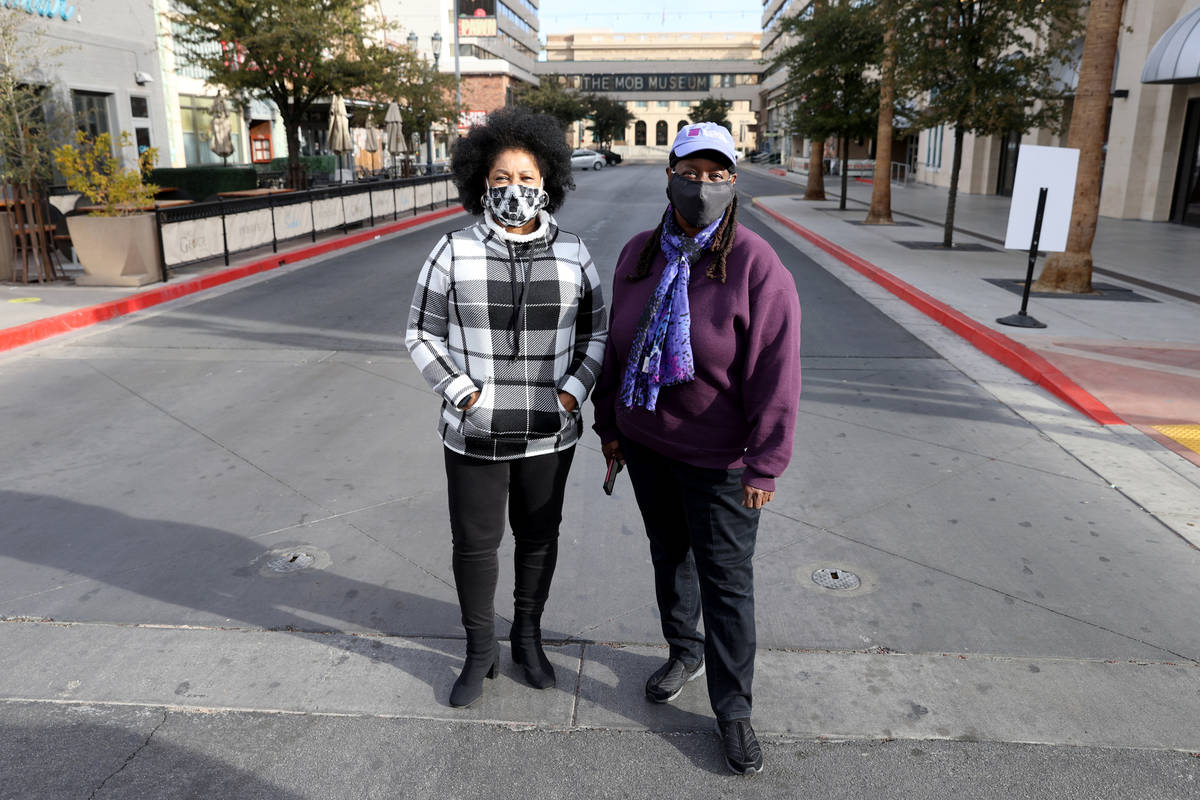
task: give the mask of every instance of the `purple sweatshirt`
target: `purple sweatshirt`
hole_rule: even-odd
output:
[[[794,280],[771,247],[759,236],[740,224],[726,263],[727,280],[724,285],[704,274],[714,255],[708,251],[692,266],[689,287],[692,345],[696,378],[690,382],[661,388],[654,413],[639,407],[625,408],[618,399],[622,374],[644,308],[660,279],[666,262],[660,251],[647,277],[631,283],[626,279],[635,269],[638,256],[651,230],[637,235],[626,244],[616,266],[610,310],[610,325],[602,371],[591,397],[596,408],[594,428],[604,443],[623,435],[667,457],[702,468],[746,468],[742,483],[766,491],[775,491],[775,478],[783,473],[791,457],[801,383],[800,354],[801,309]]]

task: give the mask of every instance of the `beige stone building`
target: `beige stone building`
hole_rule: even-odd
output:
[[[1103,216],[1200,225],[1200,0],[1127,0],[1113,84],[1100,210]],[[1065,138],[1040,129],[1029,133],[986,137],[965,136],[959,191],[978,194],[1011,194],[1020,143],[1065,146]],[[953,149],[953,128],[942,125],[899,140],[893,150],[893,161],[904,163],[916,181],[939,186],[949,186]],[[791,109],[782,98],[785,75],[767,70],[762,80],[762,143],[791,168],[800,169],[808,155],[807,142],[787,131],[786,121]],[[810,0],[768,0],[764,5],[763,55],[768,62],[787,43],[776,27],[780,17],[800,13],[810,5]],[[852,148],[851,157],[870,156],[869,142],[857,152]],[[1068,85],[1075,77],[1076,63],[1063,72]]]
[[[730,102],[728,117],[736,144],[745,151],[756,148],[758,86],[761,69],[760,33],[614,33],[604,29],[549,36],[545,47],[546,61],[537,63],[538,76],[556,75],[565,78],[568,86],[582,92],[610,95],[625,102],[636,118],[626,130],[625,137],[614,142],[614,149],[627,157],[658,159],[666,154],[677,130],[690,122],[690,108],[709,95]],[[592,141],[584,123],[578,123],[571,133],[572,144],[579,147]]]

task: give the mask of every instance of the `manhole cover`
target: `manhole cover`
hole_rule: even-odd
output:
[[[331,563],[331,558],[326,551],[305,543],[290,543],[262,554],[249,565],[248,570],[257,570],[259,575],[271,578],[278,578],[309,571],[327,569]]]
[[[312,554],[299,549],[282,553],[268,560],[266,565],[270,570],[281,573],[287,573],[302,570],[312,566],[317,558]]]
[[[815,569],[811,577],[814,583],[825,588],[839,590],[855,589],[861,585],[860,578],[854,573],[838,568],[826,568]]]

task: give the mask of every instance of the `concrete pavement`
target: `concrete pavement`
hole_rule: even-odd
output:
[[[1160,485],[1156,504],[1135,502],[1105,474],[1141,457],[1184,480],[1175,456],[1139,434],[1096,425],[881,290],[746,207],[745,222],[767,238],[796,277],[805,308],[805,387],[796,455],[762,524],[756,561],[760,652],[755,711],[769,761],[763,780],[739,781],[722,775],[702,681],[667,709],[644,703],[639,686],[662,656],[645,542],[627,483],[605,498],[597,443],[585,439],[570,480],[558,573],[546,619],[560,686],[540,693],[524,685],[508,660],[477,708],[461,713],[444,704],[462,652],[449,560],[435,404],[398,340],[419,258],[460,218],[211,290],[0,358],[0,448],[0,733],[0,797],[485,797],[774,797],[798,794],[856,797],[1189,797],[1200,772],[1195,716],[1200,712],[1199,554],[1174,532],[1196,508],[1195,485]],[[661,169],[625,167],[584,174],[559,219],[585,237],[606,279],[622,243],[661,212]],[[852,571],[862,579],[857,590],[824,590],[810,578],[822,566]],[[499,631],[511,614],[511,543],[503,545]],[[746,172],[743,198],[786,192],[786,184]]]

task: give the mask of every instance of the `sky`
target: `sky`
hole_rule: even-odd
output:
[[[566,33],[582,29],[607,28],[619,33],[646,32],[757,32],[761,31],[762,0],[629,0],[542,0],[539,4],[539,35]]]

